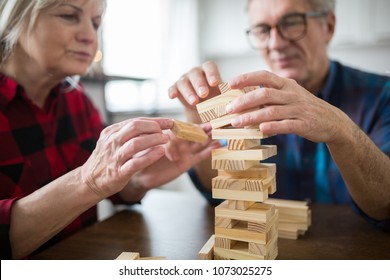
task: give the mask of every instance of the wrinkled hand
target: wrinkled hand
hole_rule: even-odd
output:
[[[172,120],[168,119],[148,118],[140,118],[128,120],[114,124],[104,129],[101,134],[96,147],[92,154],[85,164],[81,168],[81,172],[82,182],[86,183],[100,198],[105,198],[123,189],[128,183],[134,173],[145,168],[158,161],[165,154],[165,150],[164,146],[170,138],[161,131],[172,128],[173,124]]]
[[[229,83],[232,88],[243,88],[249,86],[264,86],[239,97],[230,103],[227,107],[228,113],[238,113],[248,109],[259,108],[252,112],[243,114],[232,120],[232,125],[238,127],[253,125],[258,125],[261,131],[268,135],[279,134],[296,134],[315,142],[324,142],[328,143],[336,140],[342,124],[348,122],[347,117],[342,111],[317,97],[299,85],[294,80],[283,78],[266,71],[259,71],[242,75],[232,79]]]
[[[169,96],[171,99],[178,98],[185,107],[190,110],[194,110],[194,106],[199,103],[205,100],[220,94],[218,86],[221,82],[221,79],[219,71],[215,63],[210,61],[203,63],[202,67],[197,67],[192,69],[187,73],[182,76],[174,85],[169,88]]]
[[[168,132],[170,140],[165,146],[165,156],[155,163],[136,173],[133,178],[133,181],[136,180],[135,185],[141,185],[146,189],[150,189],[158,187],[174,179],[183,173],[187,171],[194,165],[210,157],[212,149],[220,147],[219,142],[214,142],[210,139],[204,143],[197,143],[179,139],[172,133]],[[210,135],[211,131],[211,127],[208,123],[202,126],[206,132]]]

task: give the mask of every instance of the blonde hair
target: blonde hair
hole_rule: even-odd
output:
[[[1,0],[0,5],[0,66],[7,59],[12,52],[23,31],[31,32],[38,16],[42,10],[50,7],[64,3],[67,0]],[[106,0],[101,0],[104,10],[106,6]]]

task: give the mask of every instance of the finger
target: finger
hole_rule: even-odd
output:
[[[280,77],[270,72],[266,71],[257,71],[255,72],[247,73],[236,77],[229,81],[229,84],[232,89],[243,88],[249,86],[258,86],[269,87],[277,89],[282,89],[286,82],[286,79]]]
[[[202,68],[204,72],[209,85],[212,87],[218,86],[222,81],[221,78],[217,65],[213,62],[212,61],[208,61],[202,64]]]
[[[199,102],[199,98],[187,75],[184,75],[186,76],[182,76],[176,83],[176,86],[179,93],[178,92],[178,96],[180,99],[180,95],[188,104],[193,105],[197,104]]]
[[[267,122],[260,124],[259,129],[264,133],[269,135],[284,134],[294,134],[301,135],[302,137],[302,132],[305,126],[303,121],[296,119],[286,119],[288,120],[277,121]]]
[[[174,99],[178,97],[179,96],[179,92],[176,86],[176,84],[172,85],[171,87],[169,87],[168,91],[168,95],[170,99]]]
[[[155,122],[160,125],[161,130],[171,129],[173,127],[174,123],[174,121],[172,119],[168,118],[150,118],[142,117],[138,119],[140,120],[151,121]]]
[[[205,74],[201,68],[197,67],[198,68],[193,68],[188,74],[187,76],[192,86],[196,91],[198,96],[202,98],[204,98],[208,96],[209,92],[209,85],[207,80]]]
[[[157,146],[166,144],[168,141],[168,136],[164,134],[159,133],[155,134],[148,134],[133,138],[126,142],[118,149],[116,153],[117,161],[121,164],[135,156],[139,157],[142,156],[142,153],[151,148]]]
[[[136,137],[145,134],[163,133],[159,123],[155,121],[138,119],[132,119],[123,125],[123,126],[116,134],[116,138],[119,144],[122,145],[129,140]]]
[[[254,111],[242,114],[231,120],[231,124],[236,127],[241,127],[253,125],[258,125],[264,122],[276,121],[280,121],[280,120],[297,118],[299,114],[296,108],[292,106],[278,105],[273,105],[271,106],[267,106]]]
[[[272,88],[259,88],[259,89],[252,91],[238,97],[231,102],[226,106],[226,111],[229,113],[237,113],[251,108],[258,107],[262,107],[265,105],[277,105],[288,104],[294,102],[298,99],[298,95],[293,92],[287,92],[279,90],[276,90]]]
[[[122,165],[120,169],[121,173],[125,175],[126,176],[130,176],[134,174],[136,172],[145,168],[146,168],[156,162],[161,158],[164,156],[164,148],[161,146],[158,146],[151,148],[148,152],[141,156],[140,157],[132,158],[127,161]]]

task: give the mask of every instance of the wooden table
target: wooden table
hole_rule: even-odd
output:
[[[130,206],[107,219],[88,228],[37,255],[34,259],[99,259],[106,260],[115,259],[122,251],[140,252],[141,257],[163,256],[170,260],[179,259],[183,260],[198,259],[197,254],[214,230],[214,208],[209,206],[205,200],[197,193],[163,190],[152,190],[144,199],[141,205]],[[390,259],[390,234],[374,228],[353,212],[350,208],[345,206],[311,205],[312,213],[312,225],[305,235],[296,240],[279,239],[278,246],[278,259]]]

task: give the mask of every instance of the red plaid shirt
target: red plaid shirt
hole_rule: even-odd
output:
[[[11,254],[9,239],[10,215],[13,202],[22,197],[26,196],[64,174],[82,165],[88,158],[95,147],[96,142],[103,127],[99,114],[81,89],[70,89],[65,85],[60,85],[52,90],[43,109],[38,108],[29,100],[21,86],[11,79],[0,74],[0,233],[1,259],[10,258]],[[58,234],[40,248],[36,253],[42,250],[97,220],[97,212],[95,206],[81,215]]]

